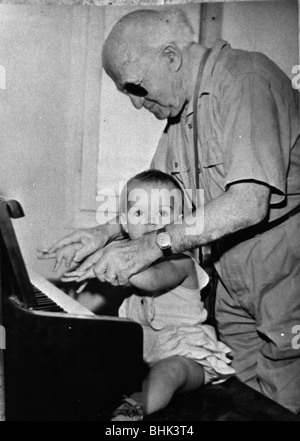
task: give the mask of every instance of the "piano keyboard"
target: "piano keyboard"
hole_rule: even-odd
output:
[[[69,296],[46,279],[42,276],[30,268],[27,267],[27,269],[29,276],[37,302],[37,307],[33,308],[34,311],[47,312],[63,312],[71,314],[80,315],[85,315],[94,316],[94,313]]]
[[[37,302],[37,306],[32,308],[34,310],[48,311],[55,312],[66,312],[63,308],[59,306],[52,300],[48,297],[43,292],[39,290],[36,286],[32,285],[32,289],[36,300]]]

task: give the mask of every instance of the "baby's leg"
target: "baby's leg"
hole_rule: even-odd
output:
[[[134,393],[131,397],[143,406],[144,414],[149,414],[165,407],[169,402],[176,391],[187,391],[195,389],[201,386],[204,381],[204,370],[202,366],[194,361],[185,357],[179,356],[173,356],[159,361],[152,366],[148,375],[143,384],[142,392]]]

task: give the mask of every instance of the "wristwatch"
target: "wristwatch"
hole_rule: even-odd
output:
[[[168,256],[172,254],[171,246],[172,242],[172,239],[170,235],[167,231],[165,227],[160,227],[156,232],[156,242],[159,247],[162,251],[165,256]]]

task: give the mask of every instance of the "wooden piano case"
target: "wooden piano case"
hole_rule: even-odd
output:
[[[15,203],[0,201],[0,227],[2,323],[6,331],[6,348],[4,352],[5,400],[6,421],[107,420],[111,411],[118,403],[122,395],[141,388],[143,376],[142,345],[142,327],[136,323],[115,317],[74,315],[66,313],[33,311],[29,306],[35,301],[31,296],[26,273],[15,237],[7,237],[8,231],[11,231],[10,216],[18,217],[22,209]]]

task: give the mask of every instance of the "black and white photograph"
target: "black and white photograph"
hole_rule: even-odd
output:
[[[198,436],[201,421],[300,421],[300,130],[299,107],[300,76],[299,43],[299,0],[240,0],[232,1],[172,0],[0,0],[0,422],[103,421],[104,435],[138,437],[158,435]]]

